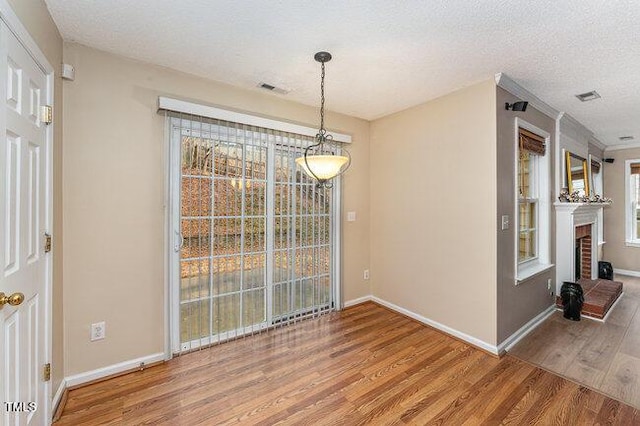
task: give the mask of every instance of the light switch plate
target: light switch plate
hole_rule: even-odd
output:
[[[509,216],[507,215],[502,215],[501,220],[501,228],[502,230],[506,230],[509,229]]]
[[[354,211],[349,211],[351,212],[347,212],[347,221],[352,222],[356,220],[356,212]]]

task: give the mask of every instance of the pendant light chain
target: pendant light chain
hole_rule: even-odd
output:
[[[320,128],[319,132],[323,137],[326,132],[324,128],[324,112],[325,96],[324,91],[325,71],[325,61],[321,62],[321,97],[320,120]]]

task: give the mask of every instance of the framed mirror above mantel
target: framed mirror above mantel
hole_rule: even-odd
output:
[[[589,181],[590,195],[597,195],[604,196],[603,191],[602,164],[602,160],[589,153],[588,164],[588,175]]]
[[[577,191],[579,196],[590,196],[589,175],[589,168],[587,159],[572,152],[565,149],[565,172],[566,186],[570,194]]]

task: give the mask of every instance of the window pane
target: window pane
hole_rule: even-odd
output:
[[[521,152],[519,156],[518,169],[518,189],[520,198],[528,198],[532,197],[532,193],[531,182],[532,178],[531,173],[531,154],[527,151]]]
[[[210,300],[207,299],[196,302],[181,304],[180,307],[181,312],[180,317],[180,326],[181,342],[185,342],[209,336],[210,334]]]
[[[536,256],[535,251],[535,241],[536,233],[533,229],[532,231],[526,231],[520,232],[519,241],[519,250],[518,261],[521,262],[534,258]]]
[[[536,228],[536,202],[531,201],[529,202],[523,202],[519,204],[519,231],[523,231]]]
[[[209,296],[209,287],[210,271],[209,269],[210,261],[207,257],[207,259],[188,261],[180,261],[180,271],[181,275],[180,280],[180,300],[183,301],[191,299],[197,299]]]
[[[212,154],[211,150],[213,141],[200,138],[184,136],[182,139],[182,149],[181,170],[183,175],[192,176],[211,176],[212,162]]]

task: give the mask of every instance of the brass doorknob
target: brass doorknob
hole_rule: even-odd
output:
[[[19,292],[17,292],[9,296],[5,295],[5,293],[1,292],[0,293],[0,310],[6,304],[8,304],[12,306],[16,306],[21,304],[24,300],[24,294]]]

